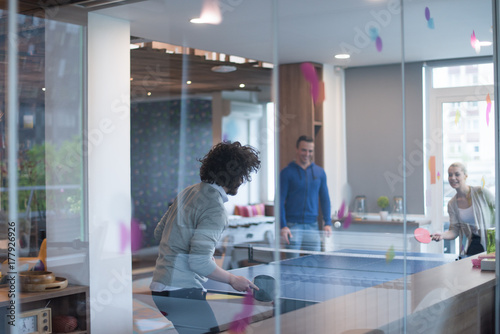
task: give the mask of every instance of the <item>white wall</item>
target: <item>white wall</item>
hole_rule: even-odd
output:
[[[91,327],[92,333],[132,333],[132,297],[130,231],[131,212],[130,175],[130,52],[129,48],[130,26],[128,22],[90,13],[88,17],[88,126],[87,130],[88,158],[89,252]]]

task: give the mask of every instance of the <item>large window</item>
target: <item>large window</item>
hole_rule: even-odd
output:
[[[448,221],[447,203],[457,193],[449,186],[447,169],[453,162],[460,162],[467,166],[468,176],[467,185],[485,187],[495,194],[495,124],[493,92],[493,63],[488,63],[430,67],[426,69],[429,97],[428,124],[427,131],[428,135],[427,148],[428,165],[426,165],[428,174],[426,185],[427,193],[427,215],[435,222],[434,229],[442,229]]]

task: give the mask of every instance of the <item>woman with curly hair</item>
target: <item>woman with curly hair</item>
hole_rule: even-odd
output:
[[[234,275],[217,266],[213,257],[216,246],[228,221],[224,204],[228,199],[227,195],[236,195],[241,184],[251,180],[251,172],[257,172],[260,167],[259,152],[250,146],[244,146],[237,142],[231,143],[223,142],[216,145],[201,159],[200,176],[201,182],[188,187],[178,194],[173,203],[158,224],[154,232],[156,239],[160,239],[159,252],[153,277],[150,287],[154,301],[160,311],[172,322],[179,333],[197,333],[218,332],[218,325],[211,308],[205,298],[206,292],[202,284],[208,278],[229,284],[237,291],[245,291],[258,288],[245,277]]]

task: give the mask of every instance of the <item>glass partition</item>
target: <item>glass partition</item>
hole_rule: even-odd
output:
[[[276,1],[210,0],[196,1],[151,0],[117,3],[77,1],[70,5],[29,11],[17,16],[19,110],[9,109],[7,67],[2,67],[0,121],[0,253],[2,265],[0,327],[12,330],[9,303],[19,304],[13,318],[34,331],[66,331],[82,333],[108,331],[109,321],[99,313],[112,305],[118,308],[105,314],[123,314],[124,324],[115,324],[136,333],[156,332],[343,333],[492,332],[496,321],[494,314],[496,276],[491,269],[492,245],[495,223],[497,110],[495,103],[494,19],[492,1]],[[8,263],[11,253],[16,253],[17,270],[57,275],[39,291],[20,274],[15,297],[9,296]],[[245,158],[224,155],[213,162],[217,150],[237,141],[258,151],[259,163],[251,164],[253,150]],[[111,43],[131,55],[123,68],[106,68],[102,48]],[[8,192],[17,191],[15,248],[10,245]],[[92,87],[100,81],[112,83],[114,100],[99,100]],[[9,66],[7,12],[1,12],[3,62]],[[97,269],[106,270],[105,262],[125,259],[130,263],[101,274],[115,281],[101,282]],[[107,158],[103,152],[121,161],[130,154],[130,164],[107,166],[92,163]],[[96,189],[110,195],[107,210],[95,210]],[[130,170],[130,180],[108,182],[99,176],[113,174]],[[15,145],[16,183],[12,184],[7,155]],[[130,214],[130,222],[115,222],[115,210]],[[106,39],[94,32],[106,26]],[[15,117],[18,124],[7,126],[7,118]],[[131,182],[126,194],[118,186]],[[9,138],[19,139],[9,147]]]
[[[18,14],[15,30],[8,26],[9,16],[6,10],[1,10],[2,57],[3,61],[1,86],[2,102],[0,122],[1,189],[0,193],[2,282],[0,326],[3,332],[14,332],[16,325],[22,332],[47,331],[59,328],[56,321],[52,322],[52,317],[65,316],[79,325],[73,327],[86,331],[90,317],[85,306],[88,287],[78,287],[88,284],[88,236],[85,217],[84,152],[84,106],[84,27],[78,24],[62,22],[59,15],[44,15],[40,8],[35,14]],[[14,63],[7,52],[14,41],[17,41],[17,59]],[[17,78],[13,81],[8,68],[18,63]],[[17,206],[9,202],[9,196],[15,189],[17,193]],[[15,165],[14,176],[7,167],[11,161],[10,157],[14,157]],[[16,96],[12,83],[18,81]],[[14,230],[18,238],[13,240]],[[17,100],[13,103],[8,103],[13,98]],[[22,5],[20,11],[27,10]]]

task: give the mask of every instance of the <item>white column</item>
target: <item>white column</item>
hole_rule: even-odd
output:
[[[130,26],[129,22],[91,13],[88,17],[88,124],[86,140],[88,147],[88,173],[89,247],[91,333],[133,333],[130,230],[131,213],[130,172]]]
[[[325,100],[323,105],[324,109],[323,114],[324,142],[325,151],[324,154],[325,168],[331,200],[332,210],[332,214],[340,207],[342,200],[346,200],[346,205],[351,198],[345,198],[345,189],[347,185],[346,148],[345,119],[344,75],[343,69],[337,68],[332,65],[324,65],[323,70],[323,78],[325,85]]]
[[[345,105],[344,82],[344,73],[343,69],[337,68],[332,65],[324,65],[323,70],[323,77],[325,88],[325,100],[323,104],[323,115],[324,145],[325,149],[324,154],[324,162],[331,203],[331,209],[332,215],[339,209],[343,200],[345,200],[348,206],[351,199],[346,197],[351,194],[348,193],[347,175],[346,138],[345,127]],[[332,238],[330,236],[325,243],[325,251],[333,250]]]

